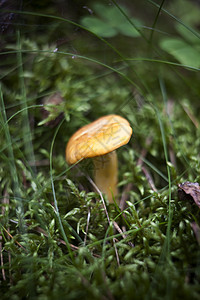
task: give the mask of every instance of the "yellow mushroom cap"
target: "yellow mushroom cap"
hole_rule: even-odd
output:
[[[91,123],[80,128],[77,132],[73,134],[68,143],[66,149],[66,160],[69,164],[73,164],[82,159],[94,157],[103,155],[108,153],[128,143],[132,134],[132,129],[128,121],[122,117],[117,115],[112,114],[102,117]]]

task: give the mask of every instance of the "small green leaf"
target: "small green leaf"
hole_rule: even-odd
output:
[[[127,19],[126,22],[122,23],[119,28],[119,32],[124,35],[127,36],[133,37],[137,37],[141,35],[140,34],[128,21]],[[137,27],[139,25],[139,24],[140,23],[135,20],[133,20],[133,22],[136,26],[137,23]]]
[[[110,24],[112,26],[117,26],[117,27],[126,20],[125,16],[122,13],[116,6],[107,6],[100,3],[96,3],[93,7],[94,7],[94,11],[104,20]],[[128,16],[129,14],[127,9],[121,6],[120,6],[124,13]]]
[[[67,218],[75,215],[80,212],[80,208],[75,208],[73,209],[67,213],[64,217],[64,219],[68,219]]]
[[[173,38],[169,39],[165,39],[160,42],[160,45],[162,49],[166,51],[173,56],[181,63],[184,65],[187,65],[193,67],[199,68],[200,66],[200,60],[199,49],[193,45],[188,44],[185,42],[179,39]]]
[[[117,32],[114,28],[110,27],[104,22],[99,19],[98,19],[95,17],[84,17],[81,22],[83,26],[84,26],[90,30],[91,31],[98,35],[103,37],[107,37],[107,38],[115,36]]]
[[[129,18],[135,25],[140,24],[140,22],[134,18],[131,19],[129,15],[130,15],[128,10],[124,7],[120,6],[122,10],[122,11],[117,7],[116,6],[108,5],[104,5],[100,3],[96,3],[93,5],[93,9],[97,16],[98,17],[92,16],[83,17],[81,21],[82,25],[83,25],[91,31],[100,36],[110,38],[108,37],[113,37],[120,33],[126,36],[135,37],[139,36],[139,34],[137,30],[131,24],[127,18]]]

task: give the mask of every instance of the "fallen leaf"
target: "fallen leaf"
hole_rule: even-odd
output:
[[[188,181],[180,184],[178,184],[178,196],[180,200],[190,200],[192,198],[193,200],[200,209],[200,187],[198,183],[196,182],[190,182]]]

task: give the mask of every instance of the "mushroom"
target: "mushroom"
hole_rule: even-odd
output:
[[[116,149],[128,143],[132,134],[132,129],[128,121],[122,117],[118,115],[111,114],[100,118],[93,122],[80,128],[69,140],[66,149],[66,160],[68,164],[72,165],[83,159],[89,158],[93,158],[94,168],[94,181],[100,191],[106,195],[109,202],[112,203],[114,198],[117,194],[117,181],[118,165]]]

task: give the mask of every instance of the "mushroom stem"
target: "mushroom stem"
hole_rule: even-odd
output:
[[[95,169],[94,174],[94,179],[97,186],[100,190],[100,191],[106,195],[109,202],[113,204],[113,197],[117,196],[117,190],[118,164],[116,151],[114,151],[107,154],[100,156],[94,157],[93,160],[94,165]]]

